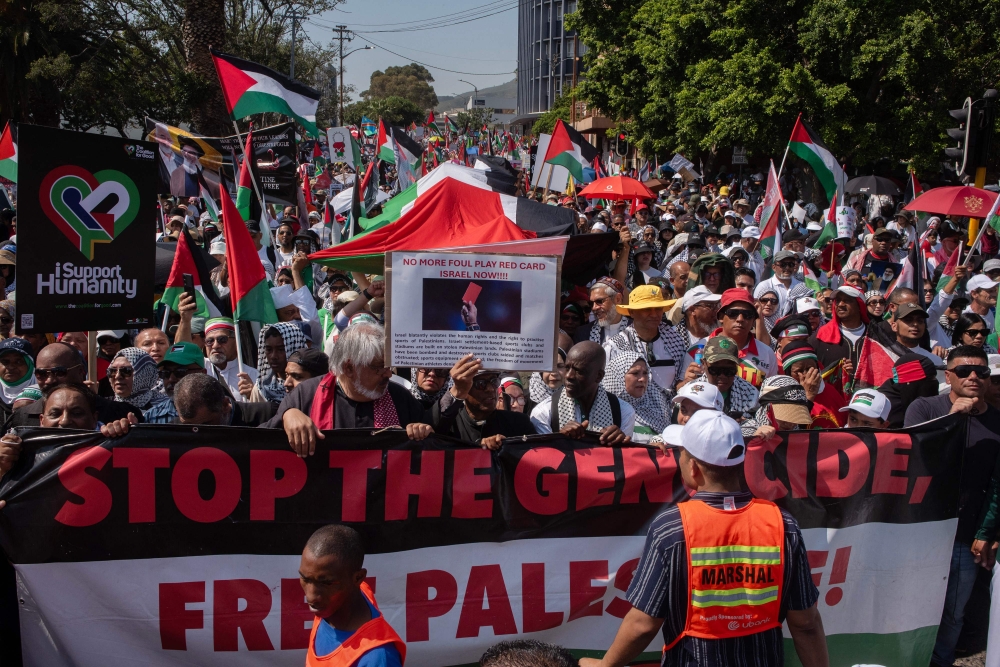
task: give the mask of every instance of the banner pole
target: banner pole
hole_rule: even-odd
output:
[[[964,260],[963,265],[967,265],[980,241],[982,236],[985,231],[987,224],[982,224],[980,228],[970,249],[965,261]]]
[[[168,327],[168,322],[170,314],[170,306],[164,303],[164,314],[161,329],[166,334]]]
[[[234,319],[235,333],[237,349],[238,373],[243,373],[244,369],[242,357],[242,352],[241,333],[239,325],[239,320]]]
[[[543,193],[543,198],[548,196],[550,190],[550,186],[554,170],[554,166],[549,162],[549,171],[544,192]]]
[[[98,349],[97,335],[98,331],[88,331],[88,338],[87,373],[89,382],[97,382],[97,353]]]

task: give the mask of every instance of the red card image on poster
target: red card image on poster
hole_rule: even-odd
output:
[[[475,304],[476,300],[481,292],[483,288],[479,285],[475,283],[470,283],[462,299],[465,302]]]

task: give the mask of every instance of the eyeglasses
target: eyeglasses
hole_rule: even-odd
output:
[[[8,325],[13,323],[14,322],[13,318],[9,317],[0,317],[0,324]]]
[[[773,298],[762,298],[758,299],[760,303],[770,305],[775,305],[779,303],[779,299],[771,297]]]
[[[116,376],[120,376],[124,378],[128,378],[133,376],[134,372],[134,367],[109,367],[107,370],[107,375],[110,377]]]
[[[517,405],[522,406],[526,404],[526,400],[524,396],[517,397],[513,397],[508,395],[509,400],[511,405]]]
[[[935,294],[935,290],[931,288],[930,289],[926,289],[922,292],[925,294]]]
[[[448,377],[449,373],[449,369],[435,368],[417,368],[418,372],[428,376],[433,375],[440,377]]]
[[[601,304],[610,299],[612,297],[604,297],[604,298],[593,300],[589,300],[589,304],[590,304],[592,308],[594,305]]]
[[[495,388],[500,386],[500,378],[498,377],[475,379],[473,381],[473,388],[480,391],[490,388]]]
[[[229,342],[230,336],[226,335],[223,335],[212,338],[205,338],[205,345],[210,348],[216,344],[224,346]]]
[[[47,368],[35,368],[35,375],[37,380],[45,380],[51,377],[58,379],[62,379],[66,377],[69,371],[78,368],[82,367],[82,364],[78,364],[70,367],[62,367],[62,366]]]
[[[158,371],[158,376],[160,379],[165,381],[169,379],[173,376],[180,379],[193,372],[198,372],[198,369],[179,368],[175,369],[162,369]]]
[[[719,377],[735,377],[737,373],[737,369],[728,367],[708,367],[707,370],[708,374]]]
[[[989,330],[984,328],[982,329],[969,329],[964,332],[971,337],[985,337],[989,335]]]
[[[979,379],[985,379],[991,376],[991,369],[984,365],[960,365],[948,370],[962,380],[963,379],[967,378],[974,372]]]
[[[729,309],[724,314],[724,316],[737,321],[741,317],[748,321],[752,321],[756,318],[757,314],[754,310],[735,309]]]

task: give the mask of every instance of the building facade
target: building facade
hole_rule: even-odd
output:
[[[564,22],[564,16],[576,11],[576,0],[519,0],[518,19],[517,119],[513,122],[522,122],[529,125],[540,114],[550,109],[554,102],[563,91],[571,88],[575,77],[579,77],[581,64],[579,58],[585,49],[574,31],[567,31]]]

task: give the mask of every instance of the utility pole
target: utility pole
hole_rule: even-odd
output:
[[[292,34],[291,47],[290,66],[289,77],[294,79],[295,71],[295,55],[298,20],[306,18],[306,15],[298,13],[294,8],[286,12],[285,17],[286,21],[289,17],[292,21]]]
[[[353,38],[353,33],[348,29],[346,25],[337,25],[333,31],[336,34],[335,38],[339,43],[339,100],[338,123],[343,123],[343,103],[344,95],[343,86],[344,72],[343,68],[344,52],[344,41],[350,42]]]

